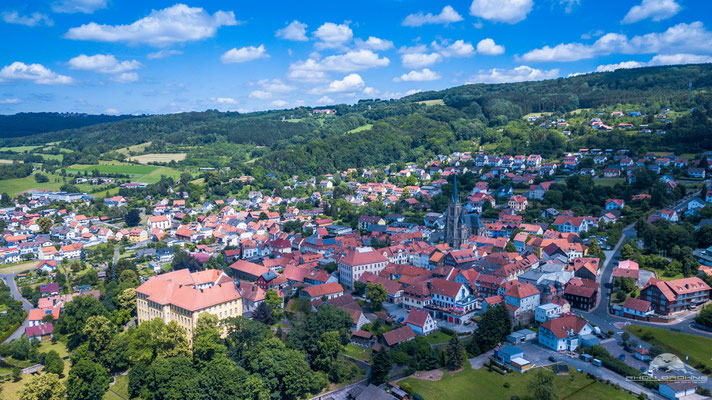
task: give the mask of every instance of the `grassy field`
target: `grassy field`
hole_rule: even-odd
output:
[[[43,341],[40,345],[39,352],[44,353],[48,352],[52,350],[56,351],[60,357],[64,357],[69,355],[66,345],[63,343],[58,341],[57,343],[53,344],[49,341]]]
[[[15,146],[13,147],[2,147],[0,148],[0,152],[13,152],[20,153],[28,151],[31,151],[37,148],[42,147],[40,146]]]
[[[0,180],[0,193],[5,192],[12,195],[32,189],[36,189],[59,190],[59,187],[64,183],[58,182],[54,182],[53,176],[47,175],[51,178],[49,182],[40,184],[34,179],[34,175],[30,175],[30,177]]]
[[[450,340],[451,336],[439,331],[438,331],[425,336],[425,337],[429,344],[439,344],[446,343]]]
[[[96,165],[91,165],[77,164],[70,166],[66,171],[71,174],[89,172],[98,169],[101,173],[110,174],[127,174],[131,176],[134,181],[146,183],[154,183],[159,181],[162,175],[176,178],[180,176],[181,172],[172,168],[148,165],[142,165],[113,162],[102,162],[102,164]]]
[[[625,183],[625,178],[602,178],[598,179],[594,180],[595,185],[603,186],[608,187],[612,187],[619,183]]]
[[[371,124],[365,124],[367,125],[360,126],[349,131],[346,133],[355,133],[364,131],[369,130],[371,129],[373,125]]]
[[[124,155],[129,155],[130,152],[134,152],[136,153],[145,151],[145,149],[153,142],[148,142],[139,144],[120,149],[116,150],[119,153],[126,154]]]
[[[672,353],[684,360],[687,355],[690,359],[688,363],[694,366],[697,362],[701,362],[712,367],[710,360],[712,357],[712,339],[658,328],[646,327],[638,325],[631,325],[624,328],[630,333],[653,345],[660,347],[665,351]]]
[[[163,154],[147,154],[134,156],[129,159],[143,164],[147,164],[151,162],[156,162],[167,163],[171,161],[181,161],[185,159],[187,154],[185,153],[167,153]]]
[[[372,353],[371,349],[353,345],[349,343],[345,348],[345,354],[349,356],[363,361],[370,359]]]
[[[11,380],[4,382],[0,384],[0,398],[4,400],[20,400],[19,392],[24,386],[27,381],[30,380],[33,375],[21,375],[21,379],[15,383]],[[68,360],[64,360],[64,377],[60,380],[66,383],[67,376],[69,372],[70,368],[70,364]]]
[[[122,395],[124,399],[129,398],[128,387],[129,379],[128,375],[118,375],[114,384],[109,387],[109,391],[103,396],[103,400],[122,400]],[[116,395],[117,392],[121,396]]]
[[[444,101],[441,99],[436,99],[432,100],[426,100],[417,102],[420,104],[423,104],[427,106],[442,105],[444,105]]]
[[[39,261],[33,260],[34,261],[29,261],[9,264],[5,264],[0,267],[0,273],[7,274],[14,273],[18,273],[28,271],[33,268],[35,268]]]
[[[467,362],[464,370],[456,373],[445,372],[442,379],[438,381],[430,381],[413,378],[407,378],[399,382],[409,384],[427,400],[446,400],[473,399],[473,393],[477,393],[477,398],[488,399],[509,399],[514,395],[524,397],[528,392],[528,384],[538,369],[522,374],[513,372],[503,376],[495,372],[489,372],[484,368],[473,370]],[[548,370],[546,373],[552,375],[556,394],[558,399],[598,399],[602,400],[621,399],[634,399],[635,397],[624,392],[590,379],[583,373],[573,372],[568,376],[556,376]],[[509,388],[505,387],[505,383],[509,384]]]

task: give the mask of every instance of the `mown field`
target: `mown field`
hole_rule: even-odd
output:
[[[167,163],[171,161],[181,161],[185,159],[187,155],[186,153],[163,153],[159,154],[145,154],[131,157],[130,160],[138,162],[142,164],[147,164],[151,162]]]

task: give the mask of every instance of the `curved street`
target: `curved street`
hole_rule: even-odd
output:
[[[22,296],[16,284],[15,277],[19,272],[8,274],[0,274],[0,279],[2,279],[6,285],[10,287],[11,294],[15,300],[22,301],[23,309],[28,312],[28,315],[23,322],[19,328],[8,337],[5,341],[5,344],[13,340],[22,336],[25,332],[25,328],[29,326],[29,310],[33,308],[32,304]]]

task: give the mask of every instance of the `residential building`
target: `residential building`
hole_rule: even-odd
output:
[[[352,289],[363,273],[368,272],[377,274],[386,267],[389,261],[382,253],[369,247],[360,247],[355,249],[345,256],[340,259],[338,263],[339,269],[339,282],[347,288]]]
[[[567,315],[542,323],[539,328],[539,343],[548,348],[557,351],[575,351],[580,344],[580,337],[593,333],[593,328],[586,320],[573,315]]]
[[[691,277],[674,280],[664,281],[652,277],[641,291],[639,298],[650,302],[654,313],[665,315],[689,309],[705,303],[710,299],[710,286],[698,277]]]

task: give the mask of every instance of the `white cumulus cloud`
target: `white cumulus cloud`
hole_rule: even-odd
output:
[[[394,47],[394,45],[392,41],[379,38],[371,36],[365,41],[356,38],[355,43],[358,48],[363,48],[372,50],[377,51],[381,51],[388,50]]]
[[[439,51],[442,56],[447,57],[467,57],[471,56],[475,54],[474,46],[470,43],[463,40],[456,40],[453,44],[439,43],[435,41],[431,42],[431,47],[436,50]]]
[[[0,104],[17,104],[21,102],[22,100],[18,98],[6,98],[4,99],[0,99]]]
[[[211,15],[202,8],[198,7],[189,7],[184,4],[178,4],[161,10],[154,10],[146,17],[127,25],[101,25],[93,22],[69,29],[64,37],[76,40],[88,40],[104,42],[116,42],[143,43],[155,46],[166,46],[172,44],[205,39],[214,36],[219,27],[237,25],[233,11],[218,11]]]
[[[137,81],[139,78],[138,74],[135,72],[126,72],[113,76],[111,79],[119,83],[129,83]]]
[[[533,4],[533,0],[473,0],[470,9],[470,14],[488,20],[513,24],[519,22],[525,19],[528,13],[532,10]]]
[[[317,49],[335,49],[342,48],[347,43],[351,41],[353,37],[353,32],[347,24],[338,24],[327,22],[322,25],[314,32],[314,36],[319,40],[316,44]]]
[[[574,43],[559,44],[553,47],[547,46],[527,52],[521,58],[525,61],[534,62],[557,61],[574,61],[617,53],[626,54],[657,54],[697,53],[708,54],[712,53],[712,32],[708,31],[700,21],[689,23],[681,23],[671,27],[660,33],[651,33],[630,38],[625,35],[614,33],[605,34],[592,44]]]
[[[59,13],[85,13],[90,14],[99,9],[107,8],[107,0],[57,0],[52,5],[52,11]]]
[[[222,55],[221,59],[223,63],[240,63],[252,61],[258,59],[265,58],[269,58],[269,57],[263,44],[258,47],[253,46],[243,47],[239,49],[235,48],[229,50]]]
[[[477,43],[477,52],[481,54],[488,55],[499,55],[504,54],[505,50],[504,46],[497,45],[494,40],[490,38],[486,38]]]
[[[628,61],[612,64],[600,65],[596,68],[595,72],[607,72],[614,71],[618,69],[624,69],[637,68],[649,66],[674,65],[712,63],[712,56],[680,53],[678,54],[655,55],[649,62]]]
[[[421,12],[409,15],[403,20],[402,25],[412,27],[419,27],[426,24],[447,24],[461,21],[463,20],[462,16],[449,5],[447,5],[441,10],[440,14],[434,15],[430,13],[425,14]]]
[[[234,99],[230,97],[216,97],[218,98],[214,98],[214,102],[218,104],[237,104],[237,101]]]
[[[325,95],[326,96],[323,96],[317,100],[317,103],[323,104],[327,104],[335,102],[334,101],[333,99]]]
[[[82,54],[69,60],[68,64],[70,68],[108,74],[116,74],[128,71],[136,70],[142,66],[141,63],[135,60],[118,61],[113,54],[98,54],[91,56]]]
[[[339,80],[335,80],[330,83],[327,87],[320,89],[315,90],[315,93],[323,92],[330,93],[336,93],[351,92],[356,91],[362,89],[365,85],[365,83],[360,75],[356,74],[350,74]]]
[[[2,18],[4,22],[12,24],[16,24],[23,25],[31,27],[37,26],[43,24],[49,26],[53,26],[54,22],[50,17],[45,14],[35,12],[29,15],[21,15],[16,11],[2,12]]]
[[[649,18],[657,22],[671,17],[677,14],[681,10],[681,6],[674,0],[643,0],[641,4],[632,7],[621,22],[624,24],[634,23]]]
[[[302,23],[297,20],[293,20],[290,24],[283,28],[278,30],[275,35],[277,38],[281,38],[286,40],[297,41],[307,41],[306,30],[307,24]]]
[[[247,96],[250,98],[258,99],[263,100],[268,99],[272,97],[272,93],[267,91],[261,90],[254,90]]]
[[[401,59],[403,66],[407,68],[413,69],[420,68],[432,65],[438,62],[442,61],[442,57],[439,53],[435,52],[433,53],[410,53],[402,54]]]
[[[382,57],[370,50],[361,49],[359,50],[353,50],[343,54],[330,56],[320,59],[310,58],[305,61],[294,62],[290,66],[288,75],[289,79],[307,82],[325,81],[328,77],[326,73],[331,71],[344,73],[360,71],[372,68],[389,66],[390,61],[387,57]]]
[[[278,107],[283,107],[289,103],[283,100],[277,99],[270,103],[272,107],[273,106]]]
[[[37,84],[50,85],[59,85],[70,84],[74,82],[73,78],[68,76],[58,74],[40,64],[27,64],[20,62],[13,62],[13,63],[4,67],[0,71],[0,82],[5,81],[29,81]]]
[[[431,81],[441,79],[441,75],[427,68],[425,68],[419,71],[414,70],[393,79],[394,82],[414,82]]]
[[[489,70],[479,71],[479,73],[471,77],[468,82],[471,83],[507,83],[512,82],[535,81],[555,78],[559,76],[559,69],[546,70],[542,70],[523,65],[512,69],[504,69],[494,68]]]

